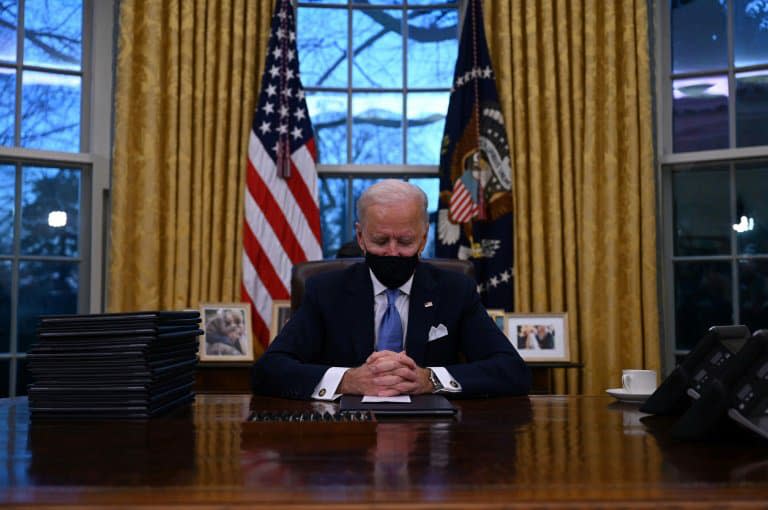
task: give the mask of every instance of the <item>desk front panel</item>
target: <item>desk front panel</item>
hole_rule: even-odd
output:
[[[642,419],[636,407],[617,404],[605,397],[557,397],[508,398],[455,402],[460,414],[455,419],[389,420],[374,424],[244,423],[251,408],[281,410],[325,410],[328,404],[258,398],[242,395],[198,395],[193,407],[148,422],[28,423],[27,399],[5,400],[0,406],[3,433],[0,445],[0,504],[54,505],[197,505],[201,508],[244,505],[252,508],[291,504],[302,507],[376,504],[380,507],[499,508],[540,506],[606,507],[693,507],[717,504],[721,507],[768,506],[768,442],[736,429],[731,438],[699,443],[677,443],[667,436],[670,420],[654,417]]]

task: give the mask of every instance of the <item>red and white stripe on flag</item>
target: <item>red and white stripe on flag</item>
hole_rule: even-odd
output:
[[[449,203],[449,212],[452,220],[456,223],[465,223],[479,213],[479,206],[473,201],[470,193],[464,184],[461,178],[455,180],[452,194]]]
[[[315,144],[300,79],[295,33],[295,18],[290,0],[279,0],[276,4],[259,99],[250,133],[246,174],[243,254],[242,298],[251,304],[254,336],[264,346],[268,346],[273,300],[289,300],[291,269],[295,263],[322,258],[322,243],[319,217]],[[288,150],[290,166],[278,169],[278,156],[281,146]]]

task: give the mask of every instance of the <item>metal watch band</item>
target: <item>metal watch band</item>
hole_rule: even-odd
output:
[[[439,391],[443,389],[444,387],[435,373],[432,369],[428,369],[429,373],[429,380],[432,386],[432,392],[434,393]]]

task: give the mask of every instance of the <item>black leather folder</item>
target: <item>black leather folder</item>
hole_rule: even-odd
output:
[[[106,407],[94,407],[87,404],[76,407],[71,407],[66,409],[37,406],[30,406],[30,414],[33,421],[40,420],[81,420],[104,419],[113,420],[118,419],[147,419],[164,413],[194,400],[194,395],[186,391],[184,394],[173,399],[155,404],[149,403],[138,405],[114,405]]]
[[[74,314],[44,315],[40,316],[40,322],[41,326],[81,324],[98,324],[102,325],[110,323],[132,322],[171,323],[175,321],[195,321],[199,320],[199,312],[192,310],[183,310],[179,311],[147,311],[116,313],[92,314]]]
[[[452,416],[458,411],[443,395],[431,394],[411,395],[409,403],[389,402],[362,402],[363,397],[354,395],[342,395],[340,402],[340,411],[369,411],[378,417],[383,416]]]

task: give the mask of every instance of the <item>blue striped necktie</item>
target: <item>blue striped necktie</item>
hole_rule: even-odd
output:
[[[378,350],[387,350],[395,352],[402,352],[403,331],[401,318],[395,306],[396,300],[400,292],[399,289],[386,289],[387,303],[387,308],[381,320],[379,331]]]

